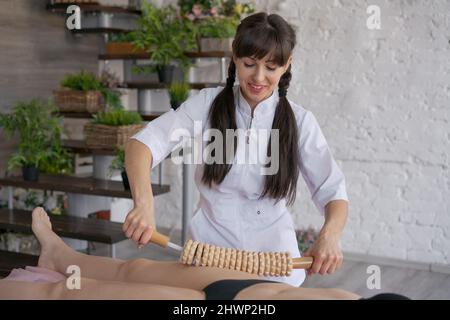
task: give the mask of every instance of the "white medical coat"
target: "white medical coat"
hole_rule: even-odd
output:
[[[220,185],[213,184],[211,188],[201,183],[204,164],[196,164],[195,181],[200,194],[200,198],[189,226],[189,238],[218,246],[237,248],[250,251],[267,251],[290,252],[292,257],[300,257],[292,218],[286,206],[286,200],[282,199],[275,206],[275,200],[267,198],[258,201],[258,196],[262,193],[266,176],[260,173],[261,163],[249,162],[239,164],[233,163],[231,170]],[[348,200],[344,175],[334,160],[317,120],[311,112],[289,100],[296,118],[299,136],[299,168],[319,212],[323,215],[328,201],[339,199]],[[201,121],[203,131],[209,128],[208,115],[212,101],[223,87],[201,89],[199,93],[188,98],[176,111],[172,109],[151,122],[133,137],[148,146],[153,156],[152,169],[180,145],[180,140],[170,141],[171,134],[178,129],[182,129],[192,137],[196,134],[194,130],[194,121]],[[251,108],[236,85],[233,89],[235,95],[237,128],[250,133],[248,147],[251,151],[258,144],[256,135],[257,129],[271,129],[275,110],[279,97],[276,89],[269,98],[259,103],[254,110],[253,119],[251,119]],[[266,277],[266,279],[285,282],[299,287],[305,279],[305,271],[301,270],[293,270],[290,277]],[[268,139],[261,150],[266,154]],[[239,143],[237,157],[245,142]]]

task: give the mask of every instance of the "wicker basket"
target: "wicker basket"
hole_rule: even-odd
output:
[[[112,148],[118,146],[124,146],[127,141],[130,137],[136,133],[146,125],[140,124],[120,126],[111,126],[99,124],[93,124],[89,122],[85,124],[84,129],[85,140],[88,147],[95,148]]]
[[[103,97],[100,91],[80,91],[63,88],[63,89],[56,90],[53,92],[55,105],[56,104],[61,112],[85,112],[94,113],[103,110],[105,106],[105,102]]]

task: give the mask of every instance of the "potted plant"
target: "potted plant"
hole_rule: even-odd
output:
[[[69,74],[62,80],[60,84],[62,88],[54,91],[54,100],[56,104],[61,112],[85,112],[94,113],[103,110],[107,104],[108,105],[114,108],[121,108],[120,96],[120,92],[107,87],[102,83],[102,79],[98,78],[92,72],[82,71],[75,74]]]
[[[183,71],[186,78],[187,76],[187,71],[192,64],[185,54],[186,51],[193,51],[197,49],[196,36],[196,29],[193,23],[187,19],[183,19],[179,14],[176,8],[170,5],[159,8],[145,1],[142,5],[142,15],[138,22],[138,29],[136,32],[136,39],[132,43],[138,48],[150,52],[149,58],[153,61],[154,65],[143,70],[153,72],[158,71],[159,81],[163,83],[170,83],[172,80],[174,69],[172,62],[177,62]]]
[[[135,47],[132,42],[136,40],[136,35],[135,31],[131,31],[133,32],[111,34],[109,40],[106,44],[105,49],[105,53],[109,55],[124,55],[141,54],[146,53],[146,51]]]
[[[110,171],[110,176],[116,170],[120,171],[121,173],[122,180],[125,190],[130,190],[129,180],[128,179],[125,167],[125,154],[124,147],[120,146],[116,148],[116,155],[111,164],[109,167]]]
[[[178,4],[184,17],[196,23],[197,27],[198,41],[198,46],[200,51],[232,51],[232,41],[241,19],[245,16],[255,11],[254,7],[252,3],[236,3],[236,0],[216,0],[212,1],[204,0],[179,0]]]
[[[14,133],[19,132],[19,138],[18,151],[12,154],[8,161],[8,171],[21,166],[24,180],[31,181],[37,181],[39,176],[40,168],[45,172],[49,167],[56,168],[55,171],[64,171],[68,172],[71,168],[71,154],[61,148],[60,140],[63,129],[60,124],[60,118],[53,116],[57,109],[51,102],[45,103],[34,98],[30,103],[20,102],[14,107],[12,114],[0,114],[0,127],[2,127],[7,135],[11,137]]]
[[[171,107],[175,110],[188,98],[189,94],[190,87],[188,83],[184,82],[172,82],[168,90],[170,101]]]
[[[199,45],[200,51],[206,52],[211,51],[232,51],[232,44],[234,36],[236,32],[237,27],[240,21],[231,17],[225,17],[221,18],[215,17],[206,17],[208,18],[201,19],[198,23]]]
[[[84,125],[84,132],[87,145],[92,148],[109,148],[124,145],[128,139],[143,127],[142,118],[139,113],[132,111],[128,111],[121,109],[112,109],[112,110],[100,112],[94,115],[92,119]]]

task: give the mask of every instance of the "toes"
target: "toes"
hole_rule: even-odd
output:
[[[41,219],[45,217],[48,221],[50,221],[49,217],[45,211],[42,207],[36,207],[32,212],[32,216],[37,219]]]
[[[41,207],[36,207],[33,209],[33,213],[40,214],[43,210],[43,208]]]

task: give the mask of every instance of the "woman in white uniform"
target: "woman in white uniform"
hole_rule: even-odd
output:
[[[181,141],[172,138],[185,131],[185,136],[202,138],[203,154],[201,163],[196,166],[195,181],[200,193],[200,199],[189,226],[189,236],[194,240],[214,245],[253,251],[289,251],[293,257],[302,256],[298,248],[293,221],[287,207],[295,201],[298,177],[301,173],[311,193],[313,202],[325,219],[319,238],[303,255],[314,257],[314,263],[309,273],[331,274],[342,265],[342,254],[339,244],[340,236],[346,222],[348,201],[344,175],[335,162],[317,121],[312,113],[286,98],[291,78],[292,52],[296,43],[296,33],[283,18],[275,14],[268,15],[262,12],[246,17],[238,27],[233,44],[233,57],[229,66],[226,87],[208,88],[189,98],[176,110],[171,110],[151,122],[131,139],[126,147],[126,168],[129,178],[135,207],[128,214],[123,227],[126,236],[142,246],[148,243],[155,226],[155,219],[150,177],[148,171],[158,165]],[[296,270],[288,277],[267,279],[285,282],[299,287],[305,279],[305,270]],[[209,129],[215,129],[223,134],[223,145],[211,152],[219,141],[203,133]],[[235,139],[225,134],[230,128],[238,132]],[[195,127],[201,123],[201,137]],[[232,158],[224,157],[234,150]],[[234,85],[237,76],[240,85]]]

